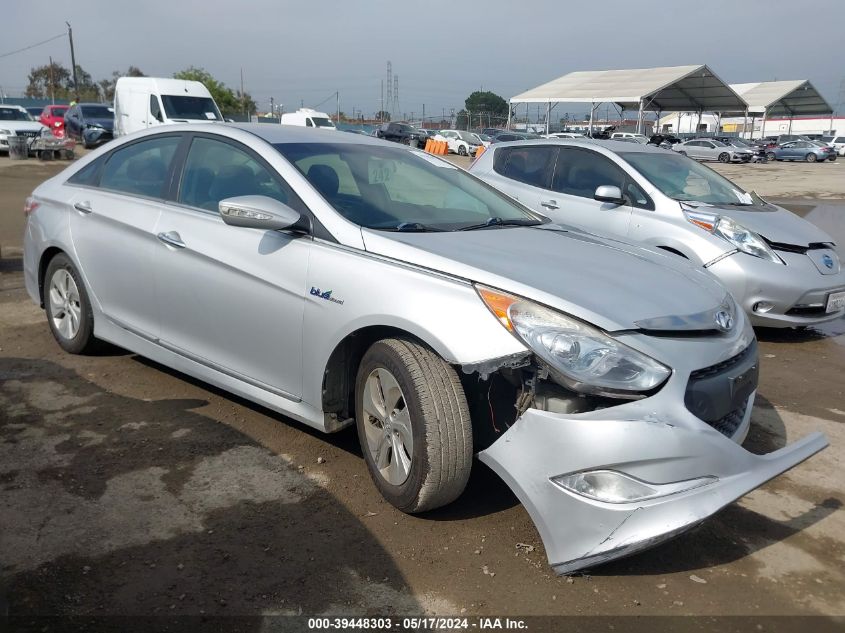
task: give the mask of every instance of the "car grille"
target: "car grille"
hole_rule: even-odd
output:
[[[692,372],[688,381],[684,398],[685,407],[695,416],[719,432],[728,437],[733,436],[741,424],[747,411],[751,395],[757,387],[758,376],[757,349],[756,341],[752,341],[747,347],[733,357],[721,362]]]
[[[693,371],[690,376],[691,381],[716,375],[724,372],[734,367],[740,363],[756,350],[756,344],[752,343],[738,354],[726,360],[711,366]]]
[[[824,315],[826,314],[826,305],[797,305],[786,312],[786,315],[791,316],[801,316],[810,317]]]
[[[729,438],[733,436],[743,421],[748,405],[749,399],[742,406],[732,411],[722,418],[714,422],[708,422],[709,425],[722,434]]]
[[[40,135],[40,131],[35,130],[37,131],[19,131],[18,130],[17,135],[29,138],[35,138],[39,136]]]

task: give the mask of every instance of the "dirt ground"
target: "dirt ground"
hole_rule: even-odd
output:
[[[540,539],[525,510],[497,477],[477,461],[466,493],[452,506],[421,516],[406,516],[385,503],[370,482],[353,430],[326,437],[287,419],[117,348],[89,358],[64,354],[52,339],[42,312],[24,293],[20,254],[24,196],[65,164],[0,161],[0,614],[215,614],[238,615],[282,614],[617,615],[845,615],[845,513],[842,509],[845,439],[845,320],[804,332],[760,330],[761,382],[748,448],[767,453],[816,429],[826,433],[832,447],[730,506],[697,529],[655,549],[572,578],[556,577],[548,568]],[[716,166],[743,185],[766,195],[793,198],[793,208],[813,221],[820,218],[845,238],[845,181],[842,164]]]

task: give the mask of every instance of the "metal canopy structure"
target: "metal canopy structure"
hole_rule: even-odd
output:
[[[833,109],[808,80],[794,80],[792,81],[777,81],[736,84],[731,84],[731,88],[747,102],[749,113],[777,116],[822,115],[832,114]]]
[[[644,111],[663,112],[712,112],[745,111],[747,104],[729,85],[725,83],[705,65],[686,66],[640,69],[573,72],[512,97],[509,103],[547,103],[547,114],[553,103],[567,102],[580,103],[591,103],[595,112],[596,104],[613,103],[623,109],[635,109],[639,110],[638,131],[642,125],[642,115]]]

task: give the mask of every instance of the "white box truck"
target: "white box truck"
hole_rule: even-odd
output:
[[[208,90],[201,82],[167,78],[143,77],[120,77],[116,82],[114,102],[114,137],[125,135],[157,125],[179,123],[224,121],[220,111]]]
[[[284,125],[291,125],[313,127],[336,130],[337,129],[328,114],[308,108],[301,108],[295,112],[282,114],[280,123]]]

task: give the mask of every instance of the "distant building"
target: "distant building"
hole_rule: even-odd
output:
[[[762,117],[744,119],[740,117],[721,118],[720,130],[716,130],[719,120],[715,114],[702,114],[700,120],[697,113],[671,113],[660,118],[660,132],[678,134],[703,133],[713,134],[719,132],[730,134],[735,133],[746,138],[751,136],[752,130],[755,138],[790,133],[790,119],[782,117],[766,118],[764,130]],[[845,134],[845,116],[805,116],[793,118],[791,122],[791,134],[815,134],[838,135]]]

